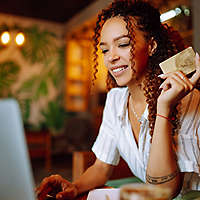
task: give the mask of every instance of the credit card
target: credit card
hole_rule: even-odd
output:
[[[184,50],[171,57],[164,61],[159,64],[164,74],[167,73],[177,71],[181,71],[186,74],[186,75],[191,73],[191,72],[195,71],[196,67],[195,62],[195,53],[192,47],[189,47]]]

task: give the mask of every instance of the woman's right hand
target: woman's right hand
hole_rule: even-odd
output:
[[[54,197],[59,200],[72,199],[74,199],[78,194],[78,190],[76,186],[60,176],[61,175],[51,175],[51,176],[44,178],[40,185],[36,190],[38,200],[47,200],[49,195]]]
[[[180,71],[172,72],[164,74],[159,75],[159,77],[163,79],[164,81],[160,86],[160,87],[162,90],[160,95],[158,98],[158,107],[157,109],[161,108],[161,110],[165,110],[164,108],[165,106],[168,110],[168,114],[170,111],[169,107],[170,108],[177,104],[178,102],[190,92],[193,90],[197,82],[200,78],[200,58],[198,54],[197,52],[195,60],[196,66],[196,71],[192,76],[191,78],[188,78],[184,73]]]

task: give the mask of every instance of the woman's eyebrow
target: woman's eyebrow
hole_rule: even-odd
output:
[[[123,38],[128,37],[129,39],[129,36],[127,35],[122,35],[113,39],[115,40],[113,41],[116,41]],[[106,43],[104,42],[100,42],[100,47],[102,45],[106,45]]]

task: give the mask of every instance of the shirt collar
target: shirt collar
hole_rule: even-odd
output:
[[[120,105],[119,103],[119,108],[117,114],[117,115],[119,118],[120,119],[123,121],[125,118],[125,117],[127,106],[128,99],[129,93],[128,87],[127,87],[125,88],[124,89],[124,93],[122,93],[121,100]]]

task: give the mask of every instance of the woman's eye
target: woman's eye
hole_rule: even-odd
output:
[[[126,47],[130,45],[130,43],[122,43],[124,44],[119,44],[119,47]]]
[[[104,54],[109,51],[106,49],[101,51],[103,52],[102,53]]]

